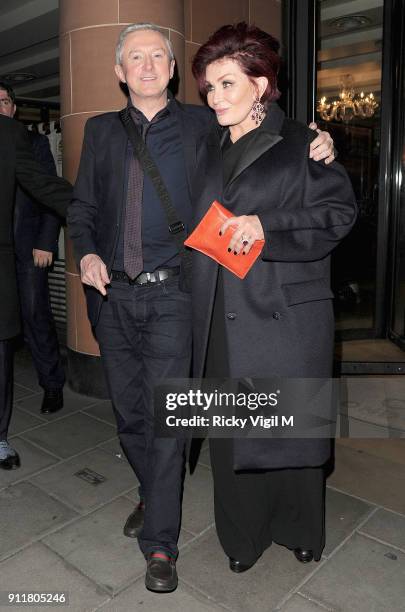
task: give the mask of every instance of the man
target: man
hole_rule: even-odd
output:
[[[8,426],[11,414],[12,400],[12,358],[11,339],[20,332],[20,326],[14,250],[12,237],[14,197],[16,181],[36,199],[50,207],[61,216],[65,216],[67,207],[71,197],[71,186],[63,179],[53,176],[47,175],[33,157],[32,149],[27,132],[23,125],[10,118],[0,114],[0,183],[1,187],[0,204],[0,273],[2,281],[0,285],[0,467],[4,469],[14,469],[20,466],[19,456],[7,441]],[[10,102],[4,99],[0,104],[7,106]]]
[[[60,355],[57,336],[50,305],[48,278],[48,271],[58,247],[58,240],[60,228],[60,218],[30,198],[21,188],[17,186],[14,222],[14,237],[18,286],[24,337],[30,349],[37,373],[39,384],[44,390],[41,413],[55,412],[63,407],[63,388],[65,377]],[[56,175],[56,170],[48,139],[45,135],[29,132],[35,158],[48,174]],[[0,81],[0,113],[13,118],[16,112],[15,93],[8,84]]]
[[[177,587],[176,559],[180,519],[184,445],[178,440],[153,438],[152,406],[154,382],[160,378],[189,377],[191,346],[191,313],[190,296],[179,288],[182,284],[179,250],[169,230],[165,212],[149,177],[143,173],[117,112],[92,117],[86,124],[81,161],[73,200],[68,215],[68,223],[76,257],[86,289],[89,317],[98,341],[115,414],[120,442],[140,484],[138,505],[128,518],[123,531],[127,536],[136,537],[147,562],[145,585],[151,591],[168,592]],[[207,108],[180,104],[168,94],[167,86],[173,75],[175,63],[170,41],[153,24],[133,24],[121,33],[116,50],[116,75],[129,89],[128,109],[136,128],[142,136],[167,188],[180,220],[189,228],[191,223],[190,191],[196,169],[197,145],[206,134],[213,117]]]

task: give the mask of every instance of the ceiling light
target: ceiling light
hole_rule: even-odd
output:
[[[365,27],[371,24],[371,20],[367,17],[363,15],[349,15],[341,17],[332,20],[328,25],[338,31],[347,31]]]
[[[2,80],[12,83],[21,83],[31,81],[37,79],[36,75],[35,75],[31,73],[25,73],[19,72],[21,73],[9,73],[2,76]]]

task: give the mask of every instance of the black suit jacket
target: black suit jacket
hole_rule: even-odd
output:
[[[64,218],[71,196],[71,185],[63,179],[53,176],[47,175],[42,168],[34,158],[27,131],[23,125],[13,119],[0,115],[0,275],[1,279],[0,288],[0,340],[12,337],[19,333],[20,327],[18,301],[15,273],[15,265],[13,241],[13,213],[16,181],[36,199],[48,206]]]
[[[234,378],[247,377],[325,378],[332,375],[334,326],[330,280],[330,253],[352,228],[356,217],[356,203],[351,185],[344,168],[335,162],[329,165],[308,159],[309,145],[315,134],[304,125],[286,118],[282,110],[275,103],[270,109],[255,139],[234,168],[227,186],[222,185],[221,158],[215,134],[211,134],[200,151],[199,170],[194,192],[197,224],[213,200],[217,199],[236,215],[259,215],[265,234],[265,245],[261,256],[243,280],[222,268],[225,312],[223,318],[227,340],[229,376]],[[328,440],[234,440],[235,469],[263,469],[319,465],[328,459],[329,447]],[[194,375],[200,378],[204,369],[218,273],[218,264],[208,257],[194,251],[193,258],[193,317]]]
[[[32,252],[34,248],[56,253],[58,246],[58,240],[61,222],[60,217],[31,197],[23,188],[17,186],[14,219],[15,252],[18,260],[31,262],[33,258]],[[28,135],[32,145],[34,156],[48,174],[56,176],[56,169],[54,159],[50,148],[48,139],[45,135],[29,131]]]
[[[68,212],[68,225],[69,235],[73,242],[75,257],[78,264],[85,255],[92,253],[99,255],[110,273],[113,262],[123,216],[125,200],[126,178],[125,164],[128,139],[117,112],[112,112],[93,117],[86,122],[80,165],[74,191],[74,197]],[[175,113],[183,144],[187,176],[190,189],[195,177],[198,145],[203,140],[206,133],[214,123],[213,115],[207,108],[190,105],[184,105],[173,99],[170,103],[174,105]],[[89,318],[92,325],[96,326],[103,299],[100,293],[94,288],[85,286]]]

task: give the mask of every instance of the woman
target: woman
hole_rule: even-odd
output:
[[[200,220],[213,200],[217,199],[235,215],[221,227],[225,247],[239,257],[249,251],[255,240],[265,239],[263,251],[245,279],[241,280],[206,256],[196,252],[193,265],[194,375],[210,377],[255,377],[323,378],[331,376],[334,328],[329,272],[329,254],[352,227],[356,213],[353,191],[344,169],[335,162],[329,165],[308,159],[308,151],[313,132],[300,123],[287,119],[277,103],[278,42],[259,28],[241,24],[221,27],[198,51],[193,62],[193,73],[208,104],[215,112],[219,125],[224,128],[221,139],[222,152],[218,152],[217,133],[210,134],[197,159],[200,179],[196,184],[196,222]],[[292,549],[300,562],[319,560],[324,546],[324,465],[330,454],[330,442],[325,439],[211,439],[210,445],[215,497],[215,514],[218,536],[235,572],[248,570],[273,541]]]

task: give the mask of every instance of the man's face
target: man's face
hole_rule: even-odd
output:
[[[143,99],[159,98],[165,94],[170,79],[172,78],[175,64],[174,60],[170,60],[169,53],[163,36],[158,32],[151,30],[141,30],[131,33],[126,37],[122,52],[122,65],[115,65],[115,71],[119,79],[127,85],[132,97]]]
[[[6,90],[0,89],[0,114],[10,117],[13,117],[16,111],[16,105],[12,101],[9,95]]]

